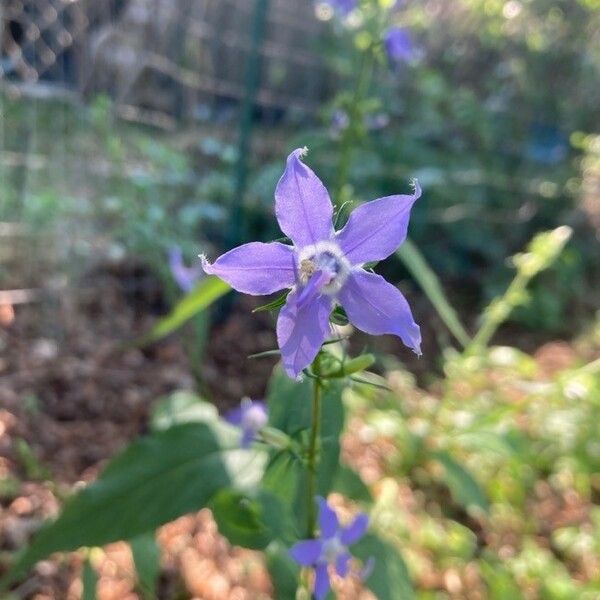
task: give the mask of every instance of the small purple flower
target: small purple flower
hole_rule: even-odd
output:
[[[186,293],[190,292],[198,281],[203,275],[203,273],[200,265],[189,267],[184,263],[182,251],[179,247],[172,247],[169,252],[169,265],[172,276],[182,291]]]
[[[260,401],[253,401],[248,398],[244,398],[238,408],[232,410],[225,415],[225,420],[238,427],[242,430],[242,435],[240,443],[241,448],[247,449],[255,439],[257,433],[268,423],[268,413],[265,403]]]
[[[395,26],[388,29],[384,36],[384,47],[389,60],[393,64],[397,64],[403,62],[410,62],[415,56],[415,49],[410,34],[406,29]]]
[[[330,332],[329,317],[335,302],[343,307],[350,321],[359,329],[372,335],[393,334],[399,336],[405,344],[419,354],[421,338],[419,326],[415,323],[409,305],[401,292],[382,277],[364,269],[366,263],[382,260],[392,254],[405,240],[412,206],[422,193],[418,184],[414,181],[415,191],[410,195],[392,195],[361,205],[353,211],[344,227],[336,232],[333,226],[333,206],[327,191],[314,172],[300,160],[306,150],[297,149],[288,156],[286,169],[275,190],[275,213],[282,231],[292,241],[293,246],[277,242],[267,243],[252,242],[233,249],[220,256],[212,265],[203,257],[204,270],[223,279],[240,292],[255,295],[268,295],[287,288],[291,290],[278,318],[277,337],[285,371],[294,378],[312,362]]]
[[[347,547],[356,542],[364,536],[368,527],[368,516],[361,512],[347,528],[341,527],[336,514],[323,498],[318,498],[319,506],[319,515],[320,537],[298,542],[289,551],[291,557],[302,566],[315,568],[314,596],[319,600],[323,600],[327,595],[331,587],[328,569],[330,565],[334,566],[337,573],[340,577],[346,577],[349,571],[349,562],[352,557]],[[362,575],[368,576],[372,570],[372,561],[368,561]]]
[[[356,8],[357,4],[357,0],[326,0],[324,3],[330,6],[333,10],[337,11],[344,16],[347,16],[350,12]]]

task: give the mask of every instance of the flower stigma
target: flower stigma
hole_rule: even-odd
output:
[[[351,265],[338,245],[331,241],[322,241],[303,248],[299,254],[299,280],[303,285],[307,285],[312,276],[318,272],[322,274],[319,284],[319,292],[332,296],[338,293],[346,281],[351,270]]]

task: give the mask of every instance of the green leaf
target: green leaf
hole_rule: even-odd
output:
[[[298,382],[288,377],[280,366],[276,366],[268,385],[267,396],[269,415],[269,425],[283,431],[292,436],[298,432],[310,428],[311,419],[312,381],[308,379]]]
[[[232,544],[252,549],[259,550],[266,548],[273,539],[288,538],[291,530],[292,517],[286,510],[283,504],[274,494],[261,490],[253,496],[233,489],[222,489],[213,498],[209,504],[220,531]]]
[[[214,276],[209,276],[200,281],[198,285],[178,303],[168,315],[159,320],[149,333],[144,336],[138,341],[138,345],[144,345],[162,338],[168,335],[179,328],[197,314],[203,311],[231,290],[230,286],[220,279]]]
[[[186,391],[177,391],[158,401],[155,406],[151,416],[151,425],[154,430],[163,430],[177,424],[196,422],[215,422],[219,420],[219,416],[215,406],[205,401],[194,393]]]
[[[489,507],[487,499],[484,493],[472,474],[456,461],[446,451],[440,451],[432,454],[432,458],[441,464],[444,468],[444,473],[443,477],[455,501],[467,509],[475,508],[483,511],[487,513]]]
[[[463,347],[469,346],[470,338],[454,309],[447,300],[438,278],[418,249],[408,238],[396,253],[419,284],[438,313],[445,325]]]
[[[156,596],[156,586],[160,572],[160,549],[156,541],[154,532],[152,531],[140,535],[130,540],[130,544],[136,570],[138,577],[139,587],[144,598],[148,600],[153,600]]]
[[[269,571],[275,591],[275,598],[287,599],[295,598],[299,579],[299,567],[290,557],[287,549],[281,542],[275,541],[270,544],[266,551],[266,557],[267,567]]]
[[[253,313],[259,312],[276,310],[285,304],[289,291],[286,291],[277,298],[271,302],[253,309]]]
[[[189,423],[175,426],[137,440],[111,462],[99,479],[68,501],[58,519],[42,528],[30,547],[23,553],[8,577],[12,581],[36,562],[57,551],[72,551],[81,546],[100,546],[119,540],[128,540],[192,511],[205,507],[219,489],[234,486],[241,489],[257,485],[263,475],[266,455],[262,452],[238,449],[239,431],[224,424]]]
[[[344,465],[340,465],[337,470],[337,473],[332,485],[332,490],[342,494],[348,498],[359,501],[368,502],[372,502],[373,498],[368,488],[357,473],[350,468]]]
[[[350,548],[352,554],[366,563],[370,558],[374,558],[374,567],[370,576],[366,579],[365,584],[376,596],[380,600],[412,600],[416,598],[406,564],[397,550],[392,546],[373,534],[368,534]]]
[[[83,566],[82,581],[83,587],[82,596],[82,600],[96,600],[96,592],[98,580],[98,576],[91,564],[89,558],[86,558]]]

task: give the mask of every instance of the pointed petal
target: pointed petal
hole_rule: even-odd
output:
[[[220,256],[213,264],[209,264],[207,260],[203,257],[203,268],[206,273],[215,275],[227,282],[235,289],[240,292],[253,295],[266,295],[287,288],[291,288],[295,283],[295,259],[293,247],[276,242],[268,243],[252,242],[233,249]]]
[[[367,272],[361,269],[356,269],[351,274],[339,294],[338,299],[347,313],[349,319],[356,327],[365,332],[373,335],[392,334],[399,336],[405,345],[411,348],[415,353],[420,354],[421,335],[419,326],[415,323],[408,303],[400,291],[379,275]]]
[[[303,149],[297,149],[289,155],[285,171],[278,183],[275,193],[275,213],[282,231],[300,248],[325,240],[329,240],[333,235],[332,219],[333,215],[333,207],[328,192],[315,173],[300,160],[303,153]]]
[[[292,558],[301,565],[306,566],[310,566],[315,564],[319,558],[323,546],[319,540],[305,540],[297,543],[289,550],[289,553]]]
[[[319,524],[322,538],[327,539],[332,538],[338,530],[339,526],[339,522],[335,511],[329,506],[324,498],[320,497],[318,498],[319,508]]]
[[[351,558],[350,554],[346,552],[346,553],[341,554],[337,557],[336,562],[336,570],[337,574],[341,577],[346,577],[349,571],[349,562]]]
[[[324,600],[326,597],[330,589],[330,583],[327,564],[323,563],[318,565],[315,569],[315,574],[314,595],[317,600]]]
[[[421,195],[421,188],[415,180],[415,192],[411,195],[397,195],[385,197],[361,205],[352,212],[344,228],[337,233],[336,238],[347,259],[354,265],[363,264],[367,262],[383,260],[391,254],[403,243],[406,238],[411,209],[414,203]]]
[[[354,520],[350,525],[343,530],[340,537],[340,541],[346,546],[354,543],[360,539],[364,535],[367,530],[369,521],[368,515],[361,513]]]
[[[299,306],[298,301],[298,291],[294,290],[288,295],[287,302],[280,311],[277,323],[277,334],[278,344],[281,351],[284,369],[289,376],[294,378],[313,361],[323,343],[330,332],[329,317],[332,306],[332,301],[330,297],[323,295],[317,297]]]

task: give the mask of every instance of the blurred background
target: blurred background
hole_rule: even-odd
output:
[[[182,389],[209,399],[225,411],[245,396],[263,397],[275,359],[248,360],[249,355],[275,348],[273,313],[250,313],[260,302],[230,294],[154,343],[141,343],[158,321],[203,286],[197,254],[214,257],[239,242],[280,238],[273,214],[273,192],[289,151],[308,145],[307,161],[342,205],[408,191],[415,177],[424,193],[412,212],[410,249],[377,268],[406,293],[423,333],[423,358],[417,359],[393,339],[353,338],[352,351],[367,347],[379,357],[375,371],[389,391],[349,389],[348,400],[354,411],[345,442],[345,458],[375,491],[381,518],[404,553],[419,598],[600,599],[600,419],[600,247],[600,2],[596,0],[436,0],[379,2],[397,36],[386,40],[366,89],[359,89],[366,48],[372,44],[359,5],[352,1],[274,0],[2,0],[0,11],[0,571],[46,517],[54,515],[73,487],[94,478],[110,456],[146,429],[157,401]],[[260,554],[229,547],[205,511],[167,526],[158,535],[162,560],[153,598],[249,599],[274,597]],[[74,555],[42,562],[13,592],[15,598],[80,598],[82,557]],[[93,555],[99,599],[142,598],[128,546],[116,544]],[[420,460],[419,443],[447,452],[438,462]],[[537,234],[563,226],[557,236],[543,237],[515,260]],[[522,256],[540,260],[530,272]],[[354,587],[340,597],[363,598]]]

